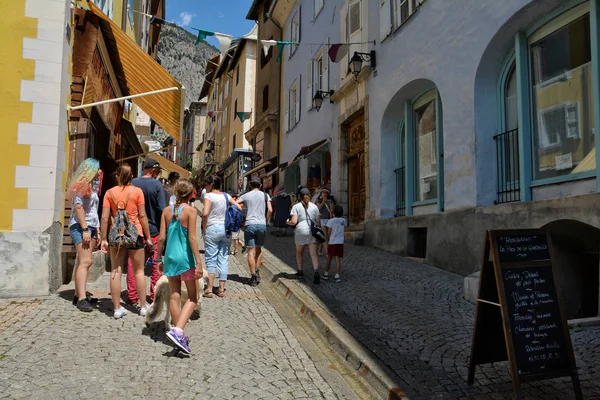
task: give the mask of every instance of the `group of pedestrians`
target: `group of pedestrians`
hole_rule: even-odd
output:
[[[319,284],[321,279],[328,280],[331,261],[335,258],[336,266],[336,273],[333,279],[337,282],[341,281],[341,259],[343,257],[344,230],[347,223],[343,217],[343,208],[337,204],[333,208],[333,218],[331,218],[329,195],[329,191],[323,191],[317,195],[317,204],[312,202],[309,189],[302,187],[298,193],[298,202],[292,208],[287,224],[295,228],[295,240],[297,268],[296,277],[304,278],[303,263],[303,255],[306,248],[308,248],[313,268],[313,284]],[[322,242],[317,243],[313,230],[315,225],[322,226],[325,234],[324,244],[326,248],[327,258],[324,275],[319,274],[319,259],[318,248]],[[327,217],[323,223],[322,216]]]
[[[91,303],[98,300],[86,296],[86,283],[93,252],[100,242],[102,251],[109,254],[111,263],[110,290],[116,319],[123,317],[128,312],[121,304],[121,276],[128,258],[127,284],[128,301],[139,304],[139,314],[145,317],[150,306],[146,301],[146,282],[144,266],[150,264],[150,297],[153,302],[156,283],[163,274],[168,277],[171,295],[169,308],[175,325],[167,335],[176,346],[189,353],[189,338],[182,332],[197,303],[197,280],[204,275],[196,231],[198,208],[191,206],[196,197],[196,191],[191,182],[172,175],[166,190],[157,178],[160,174],[161,166],[157,161],[150,158],[145,161],[143,176],[134,179],[131,167],[125,164],[118,166],[115,175],[117,185],[105,192],[100,219],[98,213],[103,175],[97,160],[89,158],[82,162],[68,186],[68,195],[72,198],[73,212],[69,224],[70,235],[76,248],[78,259],[75,275],[75,293],[73,302],[81,311],[88,312],[93,310]],[[205,256],[208,284],[202,297],[224,297],[228,271],[228,260],[232,238],[225,225],[228,206],[241,210],[243,204],[247,210],[243,234],[251,277],[248,283],[252,286],[260,284],[260,267],[262,263],[262,247],[266,240],[267,223],[273,212],[270,196],[261,190],[261,180],[257,177],[251,179],[248,192],[236,199],[222,191],[223,181],[218,175],[207,177],[201,196],[203,203],[201,218],[201,229],[205,247]],[[325,220],[324,227],[328,234],[327,261],[323,279],[327,279],[332,258],[336,260],[336,281],[340,280],[341,258],[343,254],[343,236],[345,223],[342,207],[333,206],[333,218],[320,218],[331,217],[330,204],[324,194],[317,205],[311,202],[309,189],[302,189],[299,194],[300,200],[292,209],[287,223],[295,228],[296,257],[298,265],[297,276],[303,277],[302,265],[304,249],[308,247],[314,270],[314,283],[320,282],[317,246],[312,230],[314,224],[319,225]],[[189,300],[180,308],[181,282],[186,285]],[[214,279],[218,279],[218,291],[213,292]]]

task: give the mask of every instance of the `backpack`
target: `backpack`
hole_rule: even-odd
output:
[[[117,211],[114,217],[113,223],[108,233],[108,242],[110,247],[113,247],[129,249],[136,247],[139,234],[136,225],[131,222],[129,216],[126,211],[126,207],[129,199],[134,189],[133,187],[128,194],[124,204],[116,201],[110,191],[107,193],[117,208]]]
[[[229,203],[229,199],[226,193],[223,193],[226,203],[225,224],[225,228],[227,237],[231,237],[230,236],[232,232],[238,232],[241,228],[243,216],[241,211],[236,207]]]

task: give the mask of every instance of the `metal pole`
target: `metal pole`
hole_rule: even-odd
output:
[[[151,95],[167,92],[180,90],[178,87],[173,87],[169,88],[163,89],[142,93],[134,95],[126,96],[113,99],[105,100],[87,104],[77,106],[73,107],[69,105],[67,107],[68,110],[77,110],[87,108],[94,106],[116,102]]]

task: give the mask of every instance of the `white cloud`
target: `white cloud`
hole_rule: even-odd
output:
[[[225,15],[223,13],[219,12],[218,14],[218,18],[221,19],[225,17]]]
[[[192,18],[196,16],[196,14],[193,14],[185,11],[179,14],[180,18],[181,18],[180,25],[185,27],[190,25]]]

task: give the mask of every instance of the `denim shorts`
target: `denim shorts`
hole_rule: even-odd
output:
[[[244,232],[244,240],[246,247],[251,248],[257,246],[263,246],[265,241],[267,228],[266,229],[266,225],[246,225]]]
[[[72,240],[74,245],[76,245],[82,242],[83,240],[83,231],[81,225],[78,223],[71,225],[69,228],[70,236]],[[92,239],[98,239],[98,235],[97,228],[93,227],[88,227]]]

